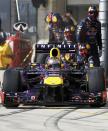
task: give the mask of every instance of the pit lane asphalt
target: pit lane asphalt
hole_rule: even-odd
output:
[[[0,107],[0,131],[87,131],[107,131],[108,129],[108,103],[105,107],[99,108],[91,108],[88,106],[80,106],[62,107],[47,107],[29,106],[22,106],[22,104],[19,108],[13,109],[7,109],[1,106]]]

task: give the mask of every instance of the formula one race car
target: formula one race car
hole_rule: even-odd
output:
[[[50,54],[46,60],[45,64],[32,63],[30,64],[26,67],[21,69],[21,68],[8,69],[5,71],[4,76],[2,90],[0,93],[0,96],[2,101],[2,105],[6,107],[16,107],[20,105],[18,104],[32,104],[48,106],[49,105],[62,105],[83,104],[87,104],[91,106],[102,106],[106,104],[107,96],[104,74],[104,69],[100,67],[84,68],[80,68],[75,58],[76,58],[76,50],[75,45],[56,45],[56,48],[55,46],[50,44],[50,45],[46,44],[48,45],[37,45],[37,47],[36,51],[39,53],[50,53]],[[62,61],[60,52],[61,53],[70,53],[74,56],[73,65],[71,62],[71,64],[67,62]]]

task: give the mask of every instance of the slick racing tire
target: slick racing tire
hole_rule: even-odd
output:
[[[2,89],[5,93],[12,92],[18,92],[19,89],[17,89],[21,86],[21,82],[20,73],[19,71],[15,69],[10,68],[8,69],[4,72],[3,82],[3,86]]]
[[[43,64],[45,64],[46,59],[48,56],[48,54],[45,54],[41,53],[43,54],[38,53],[36,59],[36,63]]]
[[[104,70],[104,69],[100,67],[97,67],[89,69],[87,73],[88,77],[88,83],[89,93],[93,93],[96,94],[101,93],[106,91],[105,83]],[[95,107],[99,106],[98,107],[102,106],[106,104],[106,99],[104,102],[102,97],[99,98],[97,98],[97,102],[94,104],[89,105],[91,106],[95,106],[93,107],[97,106]]]
[[[10,68],[11,69],[7,69],[4,73],[3,82],[2,90],[5,94],[7,93],[14,92],[12,93],[17,93],[18,92],[21,85],[20,72],[18,70]],[[15,103],[7,101],[5,95],[4,97],[4,101],[3,106],[7,107],[5,108],[17,107],[20,105],[17,103]]]

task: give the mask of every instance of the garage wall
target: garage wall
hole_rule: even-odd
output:
[[[10,6],[10,0],[0,0],[0,17],[2,21],[2,27],[5,31],[9,32],[10,31],[11,17],[10,11],[11,7],[10,8],[11,4]]]

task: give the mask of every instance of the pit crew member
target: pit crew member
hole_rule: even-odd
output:
[[[0,69],[4,69],[10,66],[12,62],[13,56],[12,50],[10,46],[6,41],[6,39],[7,37],[5,32],[1,31],[0,34]]]
[[[102,53],[102,47],[101,32],[101,24],[97,18],[98,18],[98,11],[96,7],[97,6],[90,6],[88,9],[88,16],[80,22],[77,28],[77,38],[76,38],[79,46],[82,43],[89,43],[90,45],[90,53],[89,55],[93,57],[94,65],[95,66],[100,66],[100,61],[99,57],[101,57]]]
[[[59,33],[58,31],[60,30],[60,34],[61,36],[61,31],[65,30],[64,29],[63,19],[62,18],[60,14],[58,13],[50,12],[45,18],[45,22],[46,22],[48,26],[47,25],[49,32],[49,42],[56,41],[55,38],[57,37],[55,35],[57,31]]]

